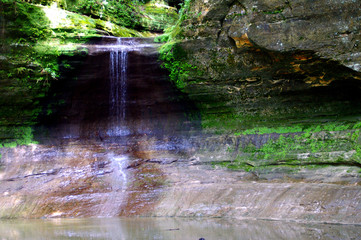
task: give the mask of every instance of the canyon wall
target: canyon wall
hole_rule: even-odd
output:
[[[176,36],[163,53],[163,59],[170,70],[174,72],[176,67],[180,67],[182,72],[178,74],[177,84],[197,105],[201,113],[203,130],[212,134],[226,134],[231,135],[228,141],[220,140],[219,146],[227,146],[232,159],[255,166],[265,159],[272,159],[272,166],[296,160],[298,165],[306,162],[302,161],[313,158],[315,164],[331,158],[331,162],[347,162],[350,154],[352,161],[346,165],[359,165],[359,125],[361,109],[360,89],[361,85],[360,60],[361,48],[359,44],[361,37],[358,22],[360,18],[360,3],[356,1],[233,1],[229,0],[217,1],[191,1]],[[213,136],[210,141],[216,141]]]
[[[152,51],[152,55],[128,54],[133,66],[129,66],[129,74],[133,76],[128,87],[126,127],[133,131],[115,136],[107,135],[109,115],[109,78],[112,62],[111,53],[92,53],[92,43],[73,56],[59,56],[63,75],[49,90],[47,97],[39,96],[48,108],[41,109],[40,123],[35,130],[36,145],[1,148],[0,177],[0,217],[11,218],[122,216],[223,217],[357,224],[361,224],[361,163],[360,32],[360,3],[356,1],[266,1],[194,0],[189,2],[174,29],[173,39],[161,48],[161,58],[170,71],[170,77],[179,89],[174,89],[156,62],[158,53]],[[61,99],[65,99],[57,108],[55,103]],[[36,103],[37,99],[30,98],[29,104]],[[7,56],[0,59],[6,63]]]

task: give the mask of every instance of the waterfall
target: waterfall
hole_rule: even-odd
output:
[[[126,125],[127,90],[127,85],[128,77],[127,73],[128,69],[128,54],[132,49],[129,45],[129,41],[125,41],[120,38],[116,38],[116,43],[110,46],[109,51],[109,82],[110,86],[109,95],[109,105],[110,125],[107,132],[108,136],[115,137],[129,135],[130,132]],[[113,168],[111,182],[112,190],[103,204],[98,215],[104,217],[109,217],[114,216],[114,211],[117,212],[121,209],[126,202],[126,197],[125,193],[127,186],[127,182],[126,165],[129,158],[125,155],[120,155],[111,153],[108,157]]]
[[[125,125],[126,111],[127,83],[128,49],[123,43],[121,38],[117,38],[117,41],[115,47],[111,49],[110,54],[109,78],[110,82],[110,115],[113,119],[111,128],[109,129],[108,134],[110,136],[118,136],[130,134]]]

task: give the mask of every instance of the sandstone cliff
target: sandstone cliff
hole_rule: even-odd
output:
[[[172,72],[176,66],[182,69],[178,75],[177,83],[197,104],[202,116],[202,126],[205,131],[243,136],[237,139],[233,139],[228,152],[232,152],[230,159],[241,158],[252,159],[257,155],[257,162],[265,158],[272,159],[279,163],[281,159],[297,159],[297,164],[301,163],[311,155],[316,153],[314,164],[334,157],[329,157],[332,152],[350,152],[353,164],[359,165],[359,157],[355,157],[359,150],[358,132],[361,109],[360,92],[361,82],[360,63],[361,49],[359,42],[361,38],[359,21],[361,14],[359,1],[308,1],[304,0],[290,1],[235,0],[210,1],[192,0],[185,12],[179,31],[168,51],[163,52],[165,64]],[[338,159],[346,160],[348,157],[336,155]],[[224,147],[227,143],[222,140],[218,143]],[[187,61],[188,65],[183,65],[179,63]],[[251,166],[259,165],[252,161]]]

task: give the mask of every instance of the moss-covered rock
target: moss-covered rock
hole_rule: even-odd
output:
[[[83,15],[71,12],[59,8],[55,5],[41,7],[50,21],[50,27],[56,31],[54,32],[60,34],[60,39],[62,34],[72,32],[74,37],[81,38],[91,37],[95,35],[112,35],[120,37],[142,37],[147,36],[147,33],[142,33],[132,29],[117,25],[109,21],[105,21],[100,19],[94,19],[88,16]],[[59,37],[56,34],[55,37]]]
[[[352,161],[359,165],[358,154],[359,142],[348,139],[346,144],[334,134],[332,129],[327,129],[323,132],[330,138],[326,141],[318,139],[317,126],[333,125],[344,129],[351,137],[350,126],[360,129],[359,123],[361,115],[361,74],[358,67],[360,63],[359,26],[354,24],[360,13],[357,2],[351,1],[336,1],[328,2],[320,0],[312,3],[303,0],[290,2],[253,0],[245,1],[233,1],[229,0],[215,1],[192,0],[184,11],[184,16],[176,35],[172,37],[173,42],[167,50],[161,52],[164,64],[174,76],[173,80],[197,104],[202,116],[202,124],[204,132],[215,134],[231,134],[250,131],[244,136],[263,139],[261,131],[272,134],[274,129],[283,129],[284,138],[267,139],[255,148],[247,145],[245,150],[240,150],[242,157],[237,157],[235,152],[230,159],[239,163],[245,164],[242,159],[258,161],[247,166],[276,165],[284,162],[285,157],[289,163],[301,164],[298,158],[306,157],[309,162],[317,164],[332,158],[332,163]],[[259,132],[250,133],[252,129],[263,129]],[[294,135],[292,129],[298,129],[299,134]],[[332,152],[342,152],[347,155],[338,155]],[[304,129],[309,129],[310,134],[303,133]],[[220,146],[224,151],[224,144],[220,141]],[[349,154],[354,157],[348,158]]]
[[[169,6],[163,1],[155,0],[153,0],[141,7],[140,8],[143,15],[144,15],[141,19],[141,23],[144,28],[149,30],[152,31],[162,31],[174,25],[178,19],[178,15],[175,8]]]
[[[187,72],[187,77],[179,73],[174,81],[193,97],[203,112],[204,122],[206,127],[213,125],[218,128],[215,121],[220,117],[240,124],[231,124],[230,129],[255,127],[258,123],[276,125],[286,122],[296,123],[306,121],[311,118],[326,121],[335,116],[358,116],[360,112],[360,102],[357,97],[361,75],[340,58],[322,54],[322,49],[332,47],[335,56],[348,55],[352,61],[359,62],[357,57],[360,49],[349,44],[338,44],[339,39],[323,33],[318,37],[326,40],[313,39],[313,45],[308,44],[308,40],[290,47],[277,49],[272,47],[279,35],[293,37],[295,31],[303,31],[301,27],[296,27],[291,24],[285,25],[293,31],[280,30],[271,32],[272,38],[264,36],[264,44],[257,40],[261,35],[252,32],[254,25],[271,24],[275,23],[274,15],[286,14],[286,7],[294,9],[289,14],[307,16],[307,23],[314,24],[315,31],[342,31],[339,29],[355,27],[351,23],[355,14],[353,10],[355,6],[351,3],[342,11],[353,13],[343,20],[329,19],[327,9],[319,15],[319,10],[306,12],[291,6],[278,6],[275,0],[271,3],[263,1],[242,1],[189,1],[189,8],[185,10],[181,30],[174,39],[178,39],[167,51],[162,51],[162,59],[164,63],[172,73],[182,68],[182,73]],[[325,29],[319,23],[328,20],[335,22],[334,27]],[[332,4],[333,9],[340,9],[343,5],[338,2]],[[180,68],[176,63],[179,61],[188,65]],[[182,56],[175,54],[175,52],[182,52]],[[303,22],[300,16],[297,21]],[[288,45],[292,43],[290,38]]]
[[[10,0],[0,2],[1,17],[0,46],[0,87],[1,91],[0,106],[0,144],[15,146],[19,144],[26,144],[32,142],[32,126],[38,122],[39,116],[48,116],[57,106],[62,104],[61,99],[51,104],[45,103],[44,99],[48,94],[49,87],[58,80],[62,81],[64,73],[71,78],[68,73],[74,68],[69,58],[87,55],[86,50],[80,46],[95,37],[103,35],[111,35],[123,37],[140,37],[149,36],[149,34],[119,26],[107,21],[97,19],[60,9],[54,3],[50,6],[44,6],[31,4],[18,0]]]

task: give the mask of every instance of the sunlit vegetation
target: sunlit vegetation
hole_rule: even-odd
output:
[[[180,4],[179,16],[178,20],[174,25],[169,27],[165,29],[165,33],[155,38],[155,42],[164,42],[165,44],[161,47],[160,52],[160,58],[162,61],[164,69],[165,67],[170,73],[170,78],[172,82],[174,82],[179,89],[182,89],[186,87],[186,79],[188,79],[190,72],[198,72],[196,67],[186,61],[186,52],[182,48],[178,46],[179,42],[183,39],[182,30],[181,26],[182,22],[188,18],[188,13],[192,0],[186,0]]]
[[[165,28],[174,24],[177,18],[177,6],[180,1],[169,1],[169,7],[166,1],[124,0],[7,0],[0,0],[0,11],[1,26],[0,35],[0,84],[2,95],[0,102],[0,142],[1,146],[9,147],[24,144],[30,144],[33,140],[32,126],[36,124],[40,115],[49,115],[57,105],[42,105],[42,99],[47,96],[49,89],[54,81],[62,80],[62,72],[71,71],[73,67],[66,59],[73,56],[86,56],[87,50],[80,45],[95,37],[105,35],[112,35],[122,37],[144,37],[151,36],[151,31],[161,32]]]

